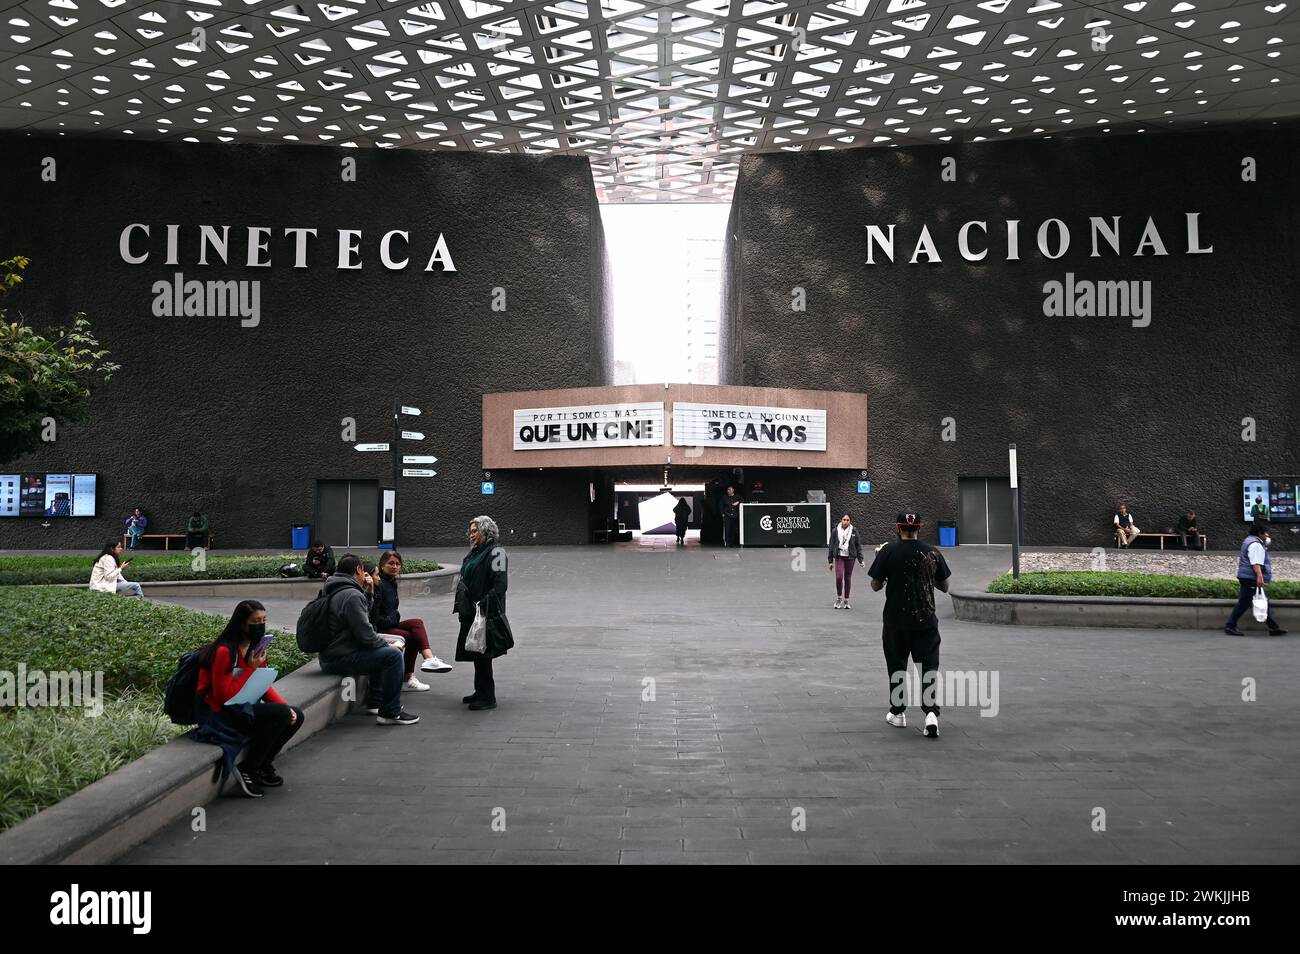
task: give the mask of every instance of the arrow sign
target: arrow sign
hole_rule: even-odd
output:
[[[408,431],[402,431],[401,434],[402,439],[416,441],[424,440],[424,435],[422,432]]]
[[[429,469],[405,468],[401,471],[404,477],[432,477],[436,476],[436,471]]]
[[[382,443],[360,443],[354,444],[355,451],[374,451],[381,452],[390,450],[390,444],[386,442]]]
[[[437,456],[428,455],[403,455],[403,464],[435,464],[438,460]]]
[[[406,406],[401,406],[400,410],[403,415],[418,416],[421,414],[421,410],[418,408]]]

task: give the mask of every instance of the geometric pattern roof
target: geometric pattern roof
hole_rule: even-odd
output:
[[[839,0],[835,2],[760,0],[330,0],[0,0],[0,128],[173,141],[303,143],[588,156],[602,202],[727,201],[743,153],[1121,132],[1300,114],[1300,0],[1137,0],[1083,4],[1064,0]]]

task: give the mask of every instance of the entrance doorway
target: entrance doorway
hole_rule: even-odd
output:
[[[1012,513],[1012,497],[1008,477],[959,477],[959,512],[958,543],[963,544],[1009,544],[1013,542]]]
[[[316,502],[313,536],[332,547],[375,547],[379,541],[379,482],[374,480],[316,480]]]
[[[633,539],[647,543],[660,541],[671,545],[675,540],[675,507],[680,499],[685,499],[691,510],[687,520],[686,542],[698,542],[703,510],[704,485],[700,483],[678,483],[667,487],[656,484],[629,483],[615,482],[615,495],[616,519],[621,529],[631,531]]]

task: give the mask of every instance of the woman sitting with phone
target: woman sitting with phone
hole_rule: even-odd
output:
[[[239,603],[222,633],[204,649],[201,658],[196,697],[197,740],[228,743],[232,733],[246,741],[245,757],[232,773],[243,795],[250,798],[262,797],[264,788],[283,785],[272,763],[283,747],[302,726],[303,710],[288,705],[270,684],[259,700],[227,705],[230,700],[235,699],[256,671],[265,667],[267,649],[273,637],[266,634],[266,615],[264,605],[254,600],[246,600]]]
[[[89,586],[91,590],[108,593],[123,593],[138,597],[144,597],[140,584],[127,581],[123,573],[131,561],[120,562],[120,556],[124,548],[120,541],[109,541],[103,548],[93,564]]]

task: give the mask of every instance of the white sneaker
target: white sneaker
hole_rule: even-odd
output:
[[[429,691],[430,686],[420,681],[413,673],[403,684],[403,691],[416,691],[418,692]]]
[[[927,738],[937,738],[939,734],[938,718],[936,714],[932,712],[926,715],[924,733]]]
[[[895,714],[889,711],[886,716],[887,723],[895,727],[906,727],[906,717],[905,713]]]
[[[851,610],[851,605],[846,599],[843,604],[842,608],[846,610]]]
[[[452,671],[453,666],[443,661],[435,655],[425,660],[421,665],[421,670],[425,672],[445,673]]]
[[[842,598],[837,597],[833,606],[834,609],[840,609],[842,604]]]

